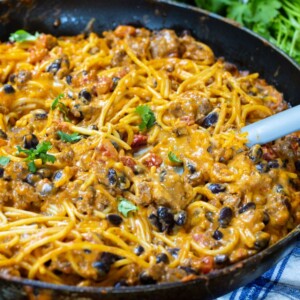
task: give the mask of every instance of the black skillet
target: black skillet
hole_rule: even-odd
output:
[[[168,1],[121,0],[22,0],[0,1],[0,40],[5,41],[11,33],[18,29],[51,33],[55,35],[74,35],[87,30],[87,25],[94,17],[93,30],[99,33],[105,30],[114,28],[119,24],[131,24],[152,29],[172,28],[179,32],[184,29],[190,30],[195,37],[211,46],[217,56],[224,56],[226,60],[237,64],[240,68],[257,72],[270,83],[274,85],[285,95],[285,99],[292,105],[300,104],[300,67],[284,54],[264,40],[234,23],[204,11],[187,6],[172,3]],[[145,299],[189,299],[211,299],[224,294],[250,282],[266,271],[283,257],[289,253],[300,235],[300,225],[289,234],[289,235],[273,246],[241,262],[201,277],[194,281],[132,287],[117,288],[82,288],[71,286],[60,286],[37,281],[15,278],[0,278],[0,300],[47,299],[63,300],[68,299],[136,299],[140,300]]]

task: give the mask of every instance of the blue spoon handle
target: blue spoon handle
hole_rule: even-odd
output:
[[[262,120],[251,124],[244,127],[241,130],[242,133],[247,132],[248,136],[247,135],[248,141],[247,146],[251,147],[252,145],[257,144],[264,144],[273,141],[286,135],[293,132],[300,130],[300,105],[294,107],[284,111]]]

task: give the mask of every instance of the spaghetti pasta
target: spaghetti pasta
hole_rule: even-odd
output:
[[[0,276],[17,276],[59,284],[83,286],[97,286],[149,284],[191,279],[254,254],[279,240],[300,222],[300,198],[298,177],[300,169],[299,132],[272,143],[247,149],[247,136],[239,132],[242,126],[288,108],[282,95],[255,73],[250,74],[221,59],[216,59],[211,49],[188,35],[178,36],[171,29],[152,32],[146,29],[120,25],[116,30],[104,32],[102,38],[93,32],[87,36],[58,37],[42,34],[32,41],[0,43]]]

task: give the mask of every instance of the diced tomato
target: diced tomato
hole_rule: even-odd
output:
[[[263,151],[263,158],[268,161],[273,160],[277,157],[276,153],[275,152],[272,148],[273,147],[264,146],[262,147]]]
[[[147,139],[148,137],[144,135],[140,134],[135,134],[133,140],[133,141],[131,145],[132,148],[138,147],[144,145],[148,144],[147,143]]]
[[[135,160],[132,157],[128,156],[122,156],[124,157],[120,157],[122,158],[120,159],[123,164],[124,165],[130,167],[132,170],[136,164]]]
[[[195,124],[195,120],[193,116],[184,116],[180,118],[180,120],[187,124],[189,126],[193,125]]]
[[[159,167],[162,163],[163,161],[161,157],[153,153],[152,153],[145,159],[144,164],[148,167],[150,167],[154,166]]]
[[[206,274],[210,272],[213,268],[214,264],[214,260],[212,256],[205,256],[204,258],[203,256],[201,268],[202,273]]]
[[[100,147],[96,148],[101,154],[103,156],[105,156],[111,158],[115,160],[118,160],[118,153],[117,151],[110,141],[106,140],[103,140],[102,145],[101,143]]]

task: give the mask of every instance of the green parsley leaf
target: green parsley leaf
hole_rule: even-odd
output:
[[[64,132],[60,131],[57,132],[57,133],[61,140],[65,142],[73,143],[79,141],[82,137],[77,133],[68,134]]]
[[[39,143],[36,147],[36,149],[24,149],[19,146],[17,146],[17,150],[18,150],[17,154],[23,153],[27,155],[26,159],[24,160],[28,162],[28,168],[30,172],[35,173],[37,168],[34,162],[35,159],[41,159],[43,164],[47,163],[48,162],[54,163],[56,161],[56,157],[52,155],[47,153],[47,151],[51,149],[52,147],[51,143],[47,141],[45,142]]]
[[[140,116],[142,120],[141,124],[139,125],[139,129],[142,131],[146,129],[146,128],[148,129],[152,127],[155,124],[156,120],[155,116],[153,112],[148,105],[140,105],[136,108],[135,112],[140,115]]]
[[[10,162],[10,158],[9,157],[1,156],[0,157],[0,165],[5,166]]]
[[[12,42],[21,42],[30,41],[34,41],[38,38],[40,34],[37,32],[33,35],[24,30],[20,29],[22,30],[18,30],[15,32],[10,34],[9,40]]]
[[[126,217],[128,217],[128,213],[132,211],[137,211],[138,209],[139,208],[132,203],[126,199],[124,198],[119,198],[120,201],[118,205],[118,211],[121,213]]]
[[[171,151],[168,153],[168,157],[171,162],[176,163],[182,163],[183,161],[176,156],[176,154]]]

